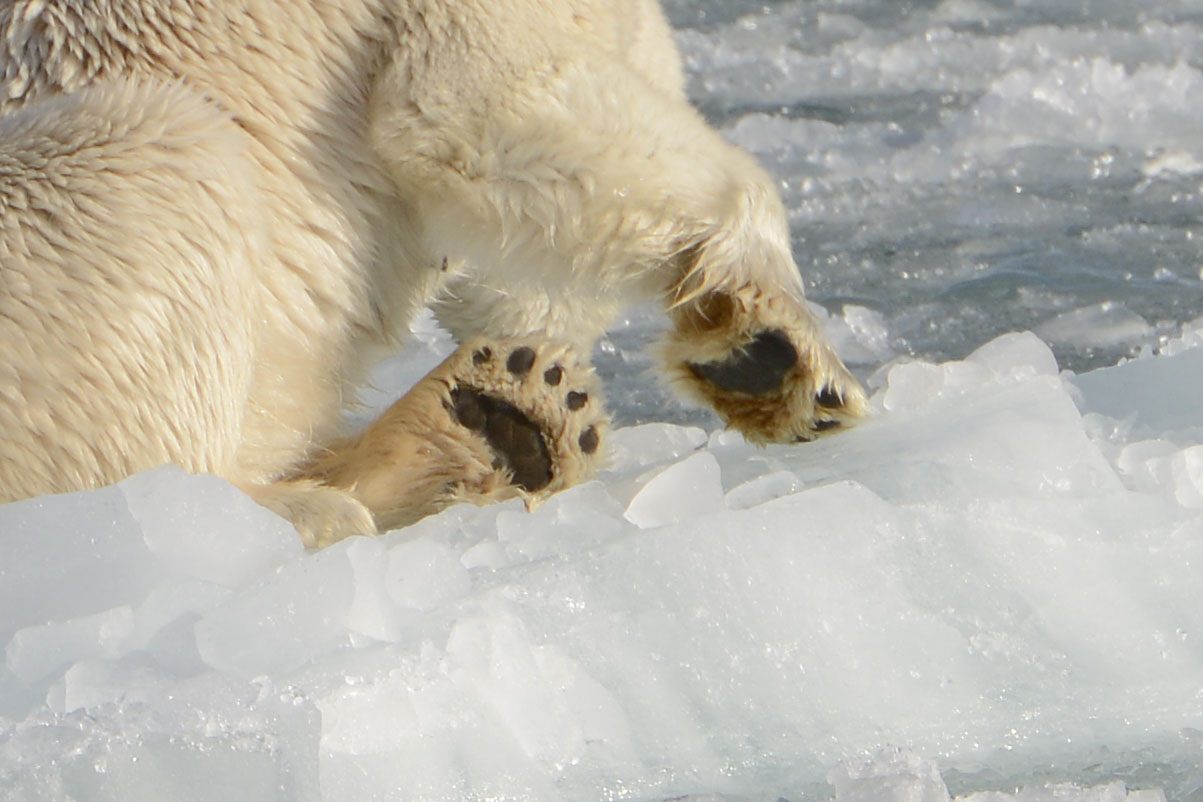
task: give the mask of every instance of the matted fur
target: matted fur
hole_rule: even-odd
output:
[[[348,493],[300,476],[301,468],[338,441],[339,410],[366,368],[424,304],[434,300],[439,318],[458,338],[533,335],[589,347],[623,304],[656,296],[670,303],[689,276],[700,296],[714,287],[751,288],[750,321],[762,313],[755,299],[790,296],[801,310],[790,319],[807,375],[831,378],[844,399],[859,393],[805,313],[781,204],[763,170],[707,127],[684,99],[680,66],[663,15],[651,0],[7,0],[0,2],[0,307],[0,501],[102,485],[165,461],[227,477],[308,531],[371,529],[373,512]],[[678,360],[710,358],[714,340],[682,334],[672,346]],[[782,411],[799,430],[809,413],[804,403]]]

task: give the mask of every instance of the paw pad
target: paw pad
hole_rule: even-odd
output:
[[[543,436],[532,420],[510,403],[481,393],[470,388],[458,387],[452,391],[453,408],[457,418],[464,426],[483,435],[501,463],[512,471],[514,484],[532,493],[546,487],[552,479],[551,461]]]
[[[578,443],[583,453],[588,454],[593,454],[597,449],[600,443],[600,438],[598,433],[596,427],[591,426],[582,433],[578,439]]]
[[[669,337],[666,355],[680,387],[692,396],[712,406],[727,425],[742,432],[749,441],[762,444],[809,441],[852,424],[866,412],[864,391],[823,337],[820,325],[799,298],[781,288],[750,284],[732,291],[713,291],[670,311],[676,324]]]
[[[536,358],[535,352],[532,348],[526,347],[521,347],[514,350],[507,359],[506,366],[509,372],[520,378],[528,374],[533,366]]]
[[[450,398],[444,403],[454,420],[487,443],[493,468],[504,473],[513,486],[532,494],[550,492],[569,486],[593,470],[596,454],[600,448],[606,420],[599,404],[589,404],[594,380],[589,369],[579,367],[573,353],[564,346],[555,344],[492,341],[489,345],[478,345],[470,352],[472,357],[451,365]],[[578,388],[565,391],[565,386]]]
[[[769,330],[760,333],[746,346],[736,351],[728,359],[712,362],[687,364],[695,376],[706,381],[727,392],[737,392],[755,396],[767,395],[779,390],[788,372],[798,363],[798,352],[783,331]]]

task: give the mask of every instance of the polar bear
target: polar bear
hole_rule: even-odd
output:
[[[586,356],[621,306],[648,297],[662,301],[673,325],[662,347],[664,373],[756,443],[805,441],[862,415],[864,393],[822,337],[804,301],[781,203],[766,172],[707,126],[685,99],[681,64],[656,0],[3,0],[0,17],[0,501],[98,486],[165,462],[224,476],[294,522],[309,546],[406,523],[458,499],[539,498],[587,476],[599,460],[607,422]],[[428,303],[462,347],[365,432],[348,438],[339,433],[340,410],[367,368]]]

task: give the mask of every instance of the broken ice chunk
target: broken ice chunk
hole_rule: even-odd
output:
[[[725,510],[720,468],[716,458],[708,452],[699,452],[659,472],[638,491],[627,506],[625,518],[643,529],[674,523],[691,518],[720,512]]]

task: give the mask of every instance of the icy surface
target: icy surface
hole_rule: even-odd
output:
[[[454,508],[407,529],[304,554],[288,528],[220,481],[163,467],[112,489],[0,506],[3,670],[0,680],[0,799],[151,800],[782,799],[833,798],[847,802],[946,802],[953,794],[981,802],[1052,800],[1127,802],[1198,799],[1203,785],[1203,414],[1145,402],[1177,392],[1195,347],[1081,375],[1059,374],[1051,350],[1033,334],[1010,334],[950,363],[902,362],[884,370],[872,420],[841,436],[803,447],[752,448],[735,435],[660,423],[618,430],[606,472],[529,513],[518,504]]]
[[[665,323],[653,309],[632,309],[594,354],[618,420],[602,476],[527,513],[518,503],[454,508],[405,530],[305,554],[291,529],[220,480],[162,467],[109,489],[0,506],[0,801],[369,802],[373,800],[836,800],[844,802],[1199,802],[1203,797],[1203,291],[1200,279],[1203,3],[1187,0],[1142,4],[1107,0],[669,0],[697,102],[728,137],[755,152],[780,179],[809,291],[831,339],[872,389],[873,418],[855,430],[813,445],[757,449],[668,398],[646,347]],[[355,416],[366,419],[448,353],[451,341],[424,317],[404,353],[382,365]]]

